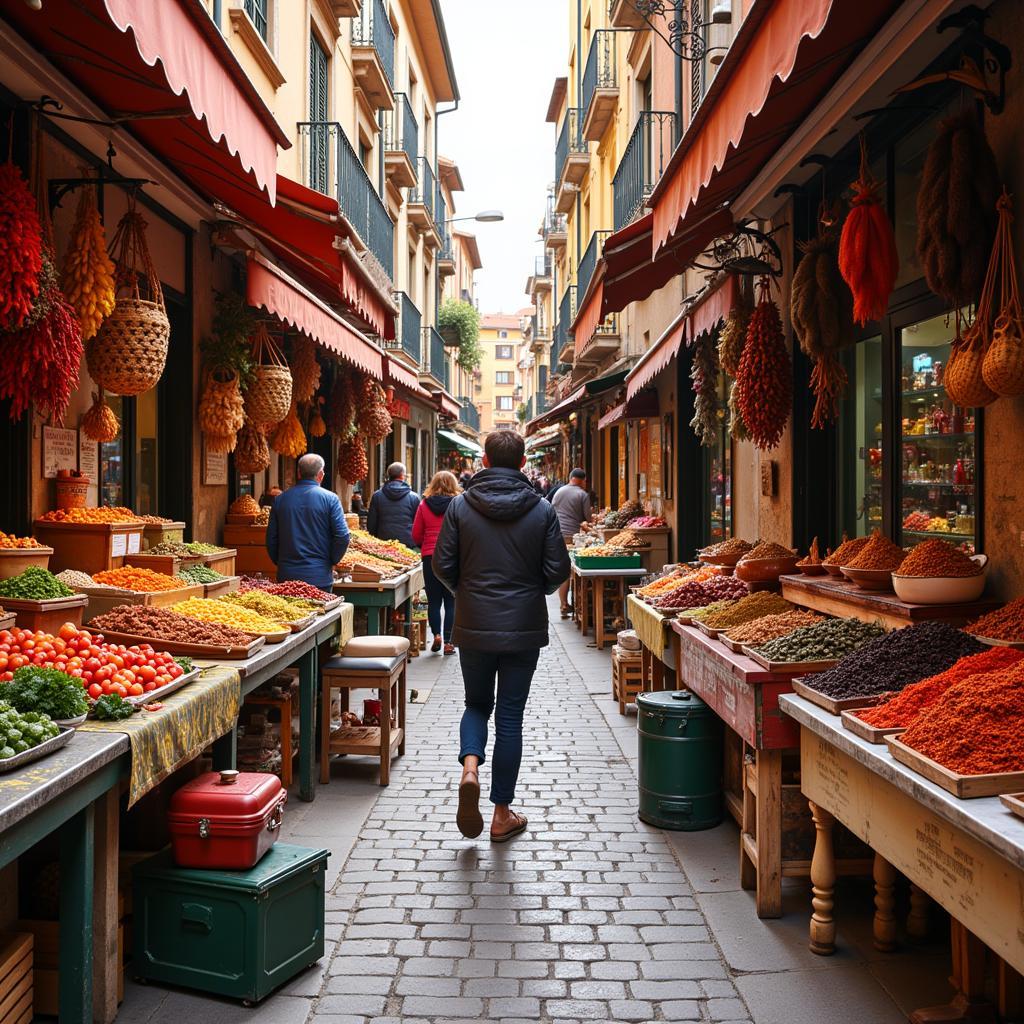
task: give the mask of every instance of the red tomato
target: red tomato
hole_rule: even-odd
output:
[[[75,638],[78,634],[78,629],[70,622],[65,622],[60,628],[58,636],[66,641]]]
[[[95,699],[103,695],[102,687],[97,683],[92,683],[88,688],[89,696]]]
[[[140,696],[145,692],[143,686],[138,683],[133,683],[128,689],[129,694],[132,696]]]

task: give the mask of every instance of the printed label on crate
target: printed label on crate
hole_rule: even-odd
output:
[[[132,533],[127,535],[127,554],[136,554],[140,552],[141,546],[141,533]]]
[[[114,534],[111,536],[111,553],[112,557],[122,557],[127,554],[128,546],[127,548],[128,534]]]

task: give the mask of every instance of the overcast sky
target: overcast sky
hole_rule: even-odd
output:
[[[472,215],[484,209],[500,208],[506,216],[503,223],[487,224],[468,222],[454,226],[476,233],[484,266],[477,274],[477,295],[482,313],[510,312],[529,304],[523,290],[536,258],[543,250],[537,231],[542,220],[546,190],[553,177],[555,128],[544,120],[555,75],[563,74],[568,52],[568,5],[562,0],[520,0],[512,6],[493,0],[441,0],[462,100],[456,113],[442,115],[439,125],[439,152],[457,160],[467,191],[456,195],[457,216]]]

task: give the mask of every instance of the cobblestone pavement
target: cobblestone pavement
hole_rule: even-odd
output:
[[[636,819],[636,779],[610,729],[553,628],[552,645],[543,652],[527,711],[525,750],[517,806],[530,817],[530,832],[503,847],[461,838],[454,823],[458,723],[462,705],[462,682],[456,658],[446,660],[425,707],[417,714],[405,756],[394,764],[390,788],[381,792],[328,899],[329,930],[342,929],[308,1019],[319,1024],[375,1024],[468,1021],[747,1021],[748,1015],[664,834]],[[481,775],[485,794],[489,780],[486,766]]]

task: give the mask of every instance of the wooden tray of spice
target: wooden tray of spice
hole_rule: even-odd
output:
[[[723,632],[716,638],[733,653],[742,654],[744,653],[744,646],[742,643],[738,643],[732,640]]]
[[[0,630],[8,630],[14,628],[16,621],[16,615],[12,613],[0,615]]]
[[[1024,771],[982,774],[978,775],[964,775],[951,770],[903,743],[898,737],[890,736],[885,739],[893,758],[960,799],[970,799],[997,796],[1007,793],[1019,792],[1024,786]]]
[[[292,621],[288,624],[292,633],[297,633],[306,628],[314,622],[317,616],[317,612],[311,612],[306,616],[299,620]]]
[[[220,659],[233,660],[243,660],[251,657],[267,642],[264,633],[254,637],[246,646],[198,644],[167,640],[140,635],[103,630],[102,634],[107,642],[129,646],[147,644],[157,651],[210,660]],[[290,635],[290,631],[281,637]]]
[[[814,689],[801,678],[794,678],[791,682],[794,693],[800,696],[831,714],[839,716],[843,711],[875,706],[880,700],[880,696],[870,696],[836,699],[828,696]]]
[[[691,623],[703,633],[712,639],[718,639],[721,632],[723,631],[709,626],[700,620],[693,620]]]
[[[793,662],[771,662],[766,658],[755,648],[748,646],[744,646],[741,652],[769,671],[777,674],[797,676],[827,671],[837,665],[838,659],[815,661]]]
[[[1024,650],[1024,641],[1011,641],[975,635],[976,640],[984,644],[991,646],[998,646]]]
[[[868,743],[884,745],[886,736],[901,734],[907,727],[898,727],[880,728],[871,726],[856,714],[855,710],[843,710],[840,714],[843,727]]]
[[[1011,812],[1019,817],[1024,818],[1024,793],[1016,793],[1012,794],[1000,794],[1001,801]]]

